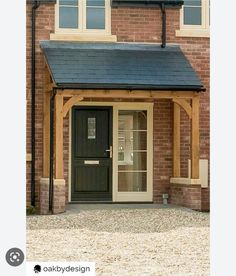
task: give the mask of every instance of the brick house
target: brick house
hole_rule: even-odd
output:
[[[86,202],[147,202],[162,203],[164,198],[168,196],[168,202],[198,210],[209,211],[209,0],[180,1],[156,0],[48,0],[34,1],[26,0],[27,14],[27,205],[35,205],[41,214],[64,212],[67,203]]]

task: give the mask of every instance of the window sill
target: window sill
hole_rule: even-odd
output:
[[[210,35],[210,31],[206,29],[183,29],[179,30],[176,30],[176,37],[208,37],[209,39]]]
[[[51,34],[50,35],[50,40],[67,41],[88,41],[109,42],[117,42],[117,38],[116,35],[96,34],[59,34],[53,33]]]

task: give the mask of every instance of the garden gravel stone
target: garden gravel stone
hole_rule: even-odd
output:
[[[59,215],[43,216],[31,216],[27,217],[27,261],[96,261],[96,275],[113,276],[144,275],[163,276],[168,275],[191,276],[209,275],[209,214],[189,210],[184,208],[146,209],[111,209],[101,210],[81,210],[76,213],[67,213]]]

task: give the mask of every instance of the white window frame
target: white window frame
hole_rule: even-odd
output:
[[[110,2],[109,0],[105,0],[105,29],[86,29],[86,0],[78,0],[79,14],[78,12],[79,20],[79,27],[75,29],[76,28],[60,28],[59,25],[59,0],[57,0],[57,2],[55,5],[55,34],[67,34],[71,35],[82,34],[94,35],[92,34],[99,35],[111,35],[111,9]]]
[[[209,0],[202,0],[201,12],[201,16],[202,24],[200,25],[194,25],[184,24],[184,4],[180,10],[180,30],[177,30],[176,32],[176,36],[181,36],[200,37],[209,37],[210,30],[209,25],[210,25],[209,22],[210,18],[209,17]]]

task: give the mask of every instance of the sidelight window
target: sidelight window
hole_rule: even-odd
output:
[[[130,111],[121,110],[119,112],[118,135],[118,191],[121,192],[145,192],[147,188],[147,112],[140,110],[128,110]]]

